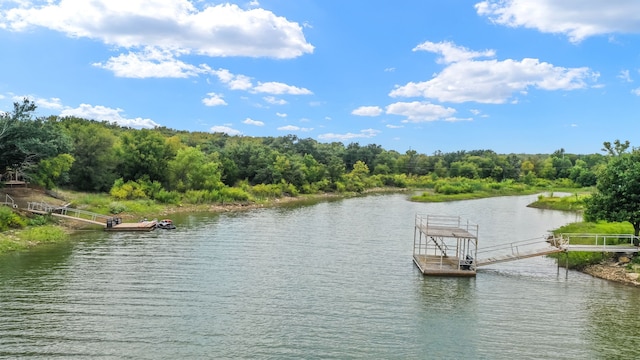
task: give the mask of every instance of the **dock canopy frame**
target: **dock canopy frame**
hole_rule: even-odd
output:
[[[424,275],[451,276],[475,276],[478,239],[478,225],[470,222],[458,216],[430,215],[417,214],[415,220],[413,258],[414,262]]]

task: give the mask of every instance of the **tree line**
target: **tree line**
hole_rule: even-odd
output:
[[[569,186],[591,186],[596,184],[596,173],[606,165],[609,157],[601,154],[567,154],[562,148],[551,154],[498,154],[491,150],[460,151],[445,153],[438,151],[428,155],[411,150],[401,153],[374,144],[362,145],[356,142],[345,145],[339,142],[322,143],[310,138],[300,138],[295,135],[276,137],[229,136],[223,133],[191,132],[159,127],[152,129],[133,129],[109,123],[73,117],[53,116],[34,118],[35,104],[28,99],[14,103],[13,110],[0,115],[0,173],[19,173],[30,182],[48,188],[59,187],[92,192],[109,192],[118,199],[150,198],[164,202],[178,202],[186,197],[193,202],[246,200],[253,196],[262,197],[324,192],[360,192],[372,187],[387,186],[405,187],[445,178],[485,179],[498,182],[506,180],[534,185],[547,181],[560,181]],[[610,144],[609,151],[620,151]]]

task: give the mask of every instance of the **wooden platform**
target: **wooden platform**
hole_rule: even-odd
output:
[[[144,222],[130,223],[125,223],[115,224],[111,227],[105,227],[105,231],[150,231],[156,229],[157,221],[142,221]]]
[[[475,259],[477,254],[478,226],[457,216],[423,215],[417,214],[415,221],[413,257],[414,264],[419,268],[423,275],[438,276],[453,276],[472,277],[476,275],[476,268]]]
[[[421,271],[423,275],[438,276],[448,276],[471,277],[477,276],[475,268],[471,267],[467,269],[463,267],[459,266],[459,259],[456,257],[444,257],[432,255],[414,255],[413,258],[414,262]]]

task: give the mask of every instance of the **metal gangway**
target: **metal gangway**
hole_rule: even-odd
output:
[[[29,202],[28,205],[27,210],[34,213],[43,214],[49,214],[57,217],[76,220],[96,225],[100,225],[106,228],[108,220],[112,220],[112,217],[79,209],[70,208],[66,206],[56,206],[41,202]]]
[[[563,252],[597,252],[620,253],[632,253],[640,251],[640,238],[631,234],[598,234],[576,233],[564,233],[543,237],[501,244],[479,249],[477,250],[478,258],[475,265],[479,267],[504,262],[512,261]]]

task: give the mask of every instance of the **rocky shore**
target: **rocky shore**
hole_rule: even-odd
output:
[[[640,287],[640,282],[639,280],[640,274],[636,272],[631,272],[627,271],[627,267],[628,261],[621,258],[622,261],[613,261],[605,263],[588,266],[581,270],[582,272],[593,276],[599,278],[627,285]]]

